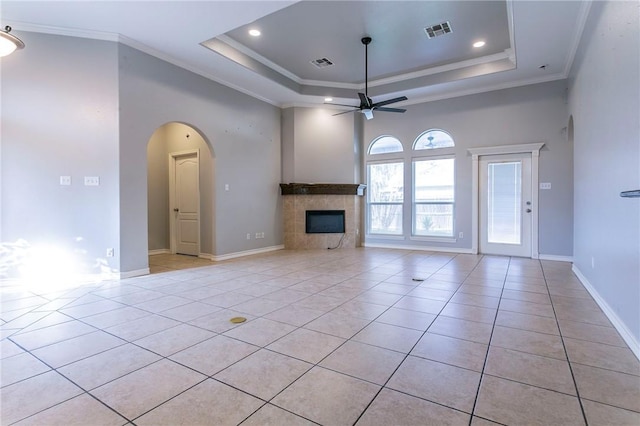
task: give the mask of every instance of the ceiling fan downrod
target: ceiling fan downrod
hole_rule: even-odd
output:
[[[368,99],[368,45],[372,42],[372,38],[368,36],[366,36],[361,39],[362,44],[366,45],[365,46],[365,95]]]

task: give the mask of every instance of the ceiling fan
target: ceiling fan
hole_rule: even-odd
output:
[[[407,100],[407,96],[403,96],[387,100],[374,103],[372,101],[368,96],[368,45],[373,41],[371,37],[366,36],[361,39],[362,44],[365,46],[365,92],[363,93],[359,92],[358,94],[360,101],[360,105],[358,106],[331,103],[331,105],[337,105],[350,107],[355,109],[334,114],[334,116],[358,111],[362,112],[368,120],[373,119],[373,110],[387,112],[404,113],[407,109],[395,108],[389,108],[384,106],[394,103]]]

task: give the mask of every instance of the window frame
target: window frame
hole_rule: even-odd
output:
[[[368,161],[366,165],[367,181],[367,187],[366,206],[366,235],[375,236],[375,238],[389,238],[393,239],[404,238],[405,227],[404,224],[404,207],[406,200],[406,183],[404,177],[406,173],[406,164],[403,158],[397,158],[376,161]],[[403,182],[403,186],[402,190],[403,196],[401,201],[381,202],[375,202],[371,201],[371,179],[370,166],[382,164],[398,164],[402,166]],[[383,205],[393,205],[400,206],[401,217],[400,222],[400,233],[384,233],[372,232],[371,227],[371,205],[385,206]]]
[[[411,222],[411,240],[426,241],[451,242],[456,240],[455,236],[456,226],[456,160],[455,155],[430,155],[412,156],[411,161]],[[453,160],[453,201],[416,201],[416,163],[422,161],[432,161],[435,160]],[[416,233],[417,221],[417,205],[448,205],[452,206],[452,228],[451,235],[421,235]],[[417,150],[420,152],[425,150]]]
[[[364,171],[368,188],[365,203],[365,237],[375,240],[398,240],[420,241],[442,243],[453,243],[457,242],[456,234],[457,230],[456,221],[456,199],[457,195],[456,186],[457,161],[455,140],[451,134],[445,130],[438,128],[430,128],[419,133],[417,137],[412,141],[410,147],[408,142],[390,134],[383,134],[373,138],[365,150],[364,161]],[[422,160],[453,159],[453,201],[439,202],[415,202],[415,163]],[[370,201],[371,180],[370,166],[385,163],[401,163],[403,167],[403,202],[382,203]],[[417,204],[428,204],[451,205],[452,223],[452,231],[450,236],[436,235],[416,235],[416,208]],[[402,230],[400,234],[375,233],[371,231],[371,205],[384,205],[385,204],[400,205]],[[418,140],[433,131],[439,131],[447,134],[454,146],[415,149]],[[378,140],[385,137],[395,138],[400,144],[402,151],[375,154],[371,154],[371,149]]]
[[[366,153],[365,169],[367,186],[366,196],[365,225],[365,235],[375,238],[382,239],[392,239],[396,240],[405,238],[405,205],[407,198],[407,187],[406,174],[407,170],[406,155],[406,150],[404,145],[400,139],[390,134],[382,134],[372,140],[367,148]],[[370,166],[382,164],[391,164],[396,163],[402,165],[403,171],[403,194],[402,201],[386,202],[371,202],[371,179]],[[401,214],[400,224],[401,228],[399,233],[384,233],[372,232],[371,225],[371,205],[399,205]],[[371,151],[376,142],[383,138],[389,137],[398,141],[402,150],[400,151],[371,154]]]

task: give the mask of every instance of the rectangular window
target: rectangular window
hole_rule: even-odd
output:
[[[404,198],[404,166],[402,162],[394,163],[368,164],[368,184],[367,188],[368,216],[368,232],[371,234],[402,235],[403,231],[402,225],[403,221],[403,215],[402,210]]]
[[[413,166],[413,236],[454,237],[454,207],[455,201],[454,186],[455,178],[453,157],[444,159],[422,160],[414,160]]]

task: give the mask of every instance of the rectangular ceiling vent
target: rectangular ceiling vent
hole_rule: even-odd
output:
[[[430,39],[447,34],[453,32],[449,21],[423,28],[429,39]]]
[[[324,68],[333,65],[332,61],[326,58],[319,58],[321,59],[317,59],[310,61],[311,63],[312,64],[318,68]]]

